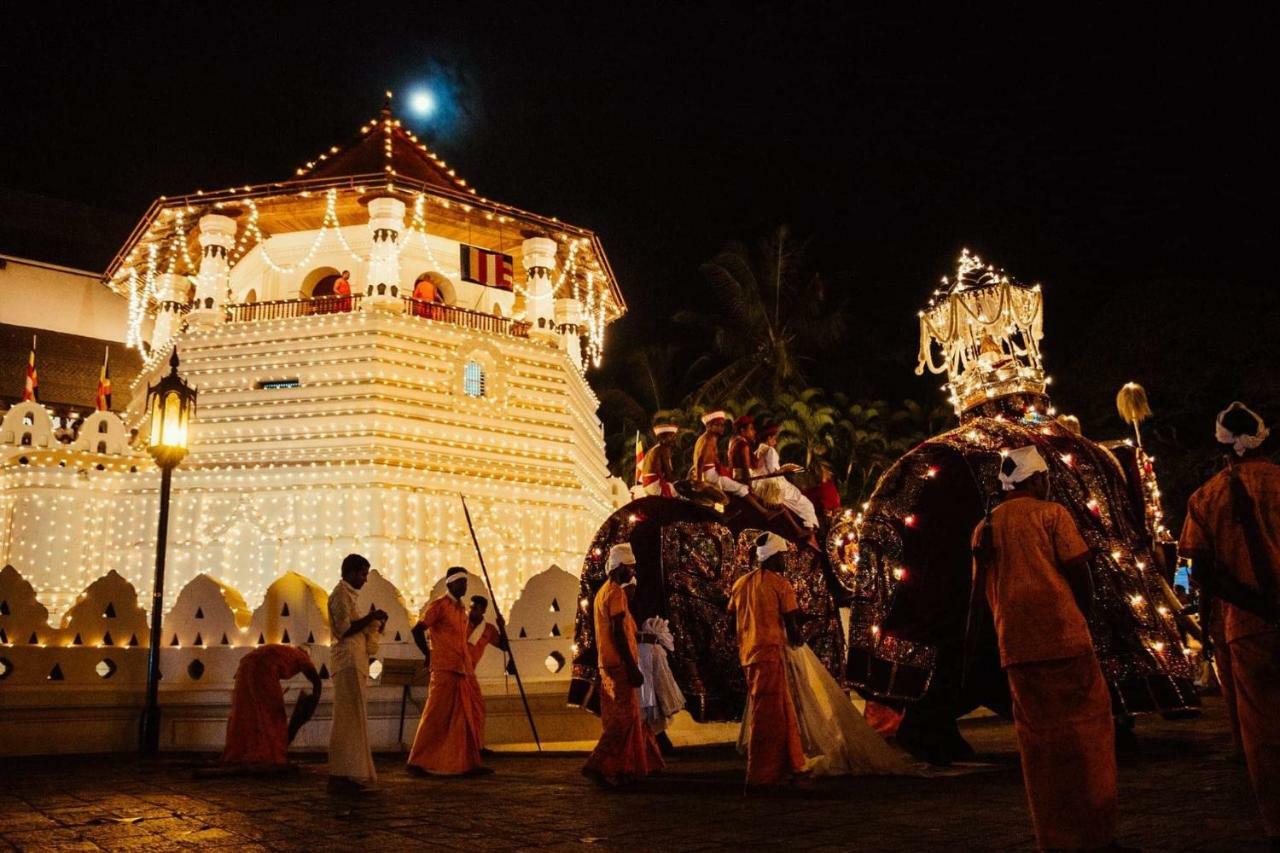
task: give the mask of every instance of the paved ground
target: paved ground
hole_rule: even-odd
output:
[[[666,775],[626,794],[610,794],[593,789],[578,773],[581,755],[506,755],[492,759],[497,775],[469,780],[441,781],[408,777],[396,756],[380,756],[381,792],[354,801],[326,795],[321,755],[295,775],[281,778],[194,780],[191,771],[208,757],[174,756],[150,763],[121,756],[0,760],[0,848],[151,851],[190,848],[381,851],[446,849],[659,850],[731,849],[772,846],[794,850],[1020,850],[1033,848],[1010,726],[999,721],[974,721],[965,731],[993,769],[954,778],[867,778],[824,782],[813,790],[769,798],[741,796],[742,763],[729,748],[698,748],[672,759]],[[1224,758],[1229,745],[1221,706],[1214,703],[1200,720],[1176,722],[1145,718],[1139,725],[1141,752],[1121,758],[1122,841],[1150,850],[1265,851],[1243,768]]]

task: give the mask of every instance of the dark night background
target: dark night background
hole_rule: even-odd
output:
[[[1161,447],[1187,451],[1167,463],[1203,469],[1209,463],[1211,414],[1239,395],[1278,421],[1275,334],[1280,325],[1271,251],[1274,237],[1274,22],[1230,13],[1191,18],[1168,6],[1120,14],[1109,4],[1065,4],[937,10],[911,4],[876,15],[842,3],[619,4],[346,4],[337,12],[312,4],[150,4],[9,6],[0,63],[0,189],[44,195],[99,207],[108,215],[70,235],[59,259],[101,270],[150,201],[162,194],[280,179],[328,145],[345,142],[380,107],[382,91],[431,82],[448,97],[440,122],[414,125],[484,195],[598,231],[629,303],[630,315],[612,329],[605,370],[629,344],[673,333],[669,318],[675,307],[713,308],[697,267],[732,237],[751,241],[779,222],[810,238],[814,260],[851,306],[848,340],[824,361],[815,380],[858,396],[937,400],[939,382],[915,377],[916,309],[963,245],[1047,289],[1047,352],[1059,408],[1081,414],[1087,434],[1101,438],[1124,433],[1111,405],[1118,385],[1131,378],[1147,385],[1157,417],[1152,428]]]

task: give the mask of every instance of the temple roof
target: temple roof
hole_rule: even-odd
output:
[[[398,177],[446,189],[475,193],[444,161],[392,116],[389,106],[385,106],[379,117],[363,125],[359,137],[345,147],[334,146],[295,171],[298,178],[319,178],[373,176]]]

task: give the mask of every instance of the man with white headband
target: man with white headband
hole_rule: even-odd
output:
[[[1234,688],[1241,742],[1267,834],[1275,847],[1280,847],[1280,680],[1276,663],[1280,658],[1280,499],[1280,467],[1267,460],[1263,447],[1269,432],[1261,417],[1238,401],[1216,416],[1215,433],[1218,442],[1229,447],[1226,467],[1198,489],[1190,499],[1179,543],[1180,554],[1191,561],[1192,580],[1200,589],[1202,614],[1217,601],[1223,612],[1223,640],[1214,654],[1229,661],[1229,677]]]
[[[757,538],[755,550],[758,566],[738,579],[733,586],[728,606],[730,631],[735,633],[748,688],[750,731],[746,733],[748,786],[770,786],[789,782],[805,768],[805,756],[796,713],[787,683],[784,655],[785,645],[800,646],[803,642],[799,624],[799,608],[794,588],[781,574],[789,543],[779,535],[767,532]]]
[[[985,618],[983,603],[991,609],[1002,665],[1008,677],[1025,786],[1038,845],[1041,849],[1102,849],[1114,843],[1117,805],[1117,785],[1111,698],[1093,648],[1086,617],[1091,607],[1092,589],[1088,563],[1091,553],[1065,506],[1049,501],[1049,467],[1034,445],[1003,453],[998,474],[1005,497],[973,531],[974,577],[969,636],[976,636],[977,625]]]
[[[634,782],[665,767],[653,732],[642,721],[638,691],[644,680],[638,665],[637,628],[629,607],[626,588],[634,578],[635,557],[630,543],[620,543],[612,547],[607,558],[608,577],[595,596],[592,610],[599,672],[602,733],[599,741],[582,769],[582,774],[604,786],[615,787]]]
[[[728,469],[720,463],[718,441],[725,431],[728,415],[722,410],[705,413],[701,419],[705,429],[695,442],[693,467],[690,479],[706,482],[718,488],[727,495],[750,498],[750,491],[748,487],[732,478]]]
[[[664,423],[653,426],[653,432],[658,441],[645,454],[641,463],[641,485],[645,493],[652,496],[676,497],[673,485],[675,478],[674,454],[675,441],[679,428],[676,424]]]
[[[425,605],[418,623],[412,628],[412,635],[430,668],[430,676],[427,699],[408,759],[409,772],[434,775],[473,775],[490,771],[481,765],[481,750],[483,743],[483,701],[474,672],[475,660],[468,642],[473,627],[462,599],[467,590],[467,571],[455,565],[446,572],[446,593]]]

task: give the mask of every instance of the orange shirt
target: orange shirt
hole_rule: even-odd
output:
[[[1260,588],[1241,524],[1235,520],[1229,482],[1229,472],[1225,470],[1215,475],[1191,496],[1179,544],[1179,553],[1188,557],[1214,560],[1214,571],[1224,572],[1256,590]],[[1280,467],[1264,459],[1235,461],[1236,474],[1252,498],[1261,530],[1263,547],[1269,556],[1270,570],[1276,575],[1275,584],[1280,589]],[[1266,622],[1258,616],[1223,602],[1225,606],[1225,635],[1228,642],[1270,630]]]
[[[593,607],[594,625],[598,650],[598,664],[602,669],[623,668],[626,664],[613,634],[612,625],[613,619],[620,615],[624,616],[623,630],[633,662],[639,660],[636,639],[637,627],[629,610],[625,590],[611,579],[605,582],[596,595]]]
[[[351,294],[351,290],[349,280],[340,278],[335,281],[334,290],[335,295],[342,296],[347,296]]]
[[[222,760],[228,763],[254,763],[281,764],[287,762],[288,722],[280,681],[291,678],[304,671],[315,669],[306,651],[290,646],[270,644],[256,648],[241,659],[235,674],[231,711],[229,716],[226,744]]]
[[[433,302],[437,300],[437,289],[433,282],[428,279],[424,279],[416,283],[413,294],[414,300]]]
[[[427,628],[431,651],[431,671],[467,674],[475,670],[467,640],[471,632],[466,609],[461,602],[447,594],[429,603],[424,610],[420,621]]]
[[[472,657],[473,665],[478,663],[482,657],[488,645],[497,642],[500,637],[498,630],[494,625],[486,622],[483,627],[480,635],[475,642],[469,644],[470,653]]]
[[[987,570],[985,594],[994,618],[1002,665],[1006,667],[1019,663],[1063,659],[1091,652],[1093,648],[1087,623],[1060,568],[1087,555],[1089,551],[1068,511],[1060,504],[1022,495],[1005,500],[991,513],[996,554]],[[985,520],[974,529],[972,542],[976,547]]]
[[[799,610],[794,587],[778,573],[757,568],[738,579],[733,586],[727,611],[735,616],[740,658],[742,666],[769,660],[781,660],[787,637],[783,615]]]

